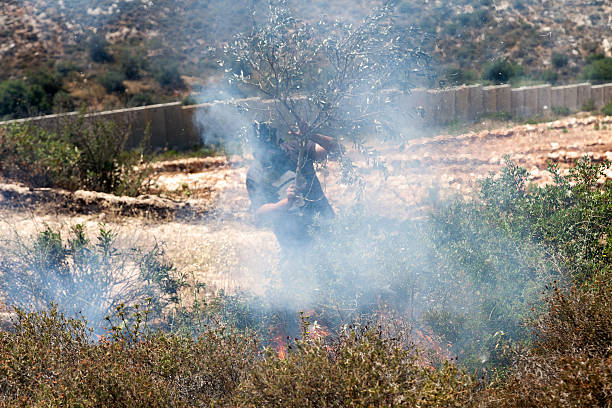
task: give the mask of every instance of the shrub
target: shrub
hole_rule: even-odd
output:
[[[602,114],[609,116],[612,116],[612,102],[611,102],[607,104],[601,109]]]
[[[92,61],[99,63],[105,63],[113,61],[113,56],[107,51],[108,43],[105,38],[101,35],[92,35],[89,41],[88,48],[89,46],[89,55]]]
[[[141,57],[137,55],[133,55],[125,51],[120,57],[121,71],[127,80],[136,80],[140,79],[141,75],[141,69],[143,69],[144,62]]]
[[[101,84],[109,94],[114,92],[121,93],[125,92],[126,88],[123,82],[126,79],[122,73],[114,71],[110,71],[105,74],[99,79],[100,84]]]
[[[0,129],[0,173],[6,177],[19,180],[33,187],[50,187],[54,186],[73,190],[79,187],[79,175],[77,170],[79,159],[79,153],[71,142],[64,136],[49,132],[28,123],[23,125],[16,124]]]
[[[553,66],[554,67],[558,69],[565,67],[568,63],[569,62],[569,58],[566,54],[562,54],[555,52],[553,52],[551,58],[551,62]]]
[[[192,105],[196,105],[198,102],[195,96],[190,94],[191,95],[187,95],[182,101],[182,105],[187,105],[185,106]]]
[[[535,331],[537,341],[534,348],[522,350],[518,353],[516,366],[509,378],[493,391],[490,406],[512,407],[539,406],[609,406],[612,402],[612,348],[612,285],[608,279],[609,268],[580,288],[575,286],[569,290],[556,287],[550,290],[547,299],[547,310],[532,321],[530,325]]]
[[[153,310],[159,315],[166,304],[178,301],[178,292],[184,284],[182,278],[164,258],[162,250],[157,246],[146,252],[138,248],[119,248],[115,242],[116,235],[102,226],[94,242],[87,238],[81,225],[72,228],[70,238],[64,242],[60,233],[48,227],[36,237],[32,243],[26,243],[21,236],[4,246],[0,260],[1,289],[6,304],[34,311],[43,311],[53,302],[60,311],[69,315],[81,314],[99,330],[106,316],[113,313],[116,307],[121,304],[133,305],[137,303],[145,303],[145,299],[151,299]]]
[[[131,97],[127,103],[128,107],[132,107],[152,105],[156,103],[155,97],[152,93],[146,92],[142,92],[144,93],[139,93],[135,94]]]
[[[63,92],[62,78],[58,73],[43,69],[37,71],[29,72],[27,81],[25,83],[20,80],[7,80],[0,83],[0,117],[16,118],[39,114],[47,114],[52,112],[54,104],[54,98],[59,92]]]
[[[74,101],[72,97],[68,92],[61,91],[54,95],[53,102],[53,111],[59,113],[75,111],[75,106]]]
[[[0,129],[0,172],[6,177],[16,179],[34,187],[58,187],[74,190],[81,188],[120,195],[136,196],[147,190],[147,182],[150,172],[146,165],[147,161],[144,155],[148,142],[146,138],[139,148],[128,150],[126,146],[129,135],[128,128],[115,122],[100,120],[94,117],[85,119],[82,115],[76,121],[67,120],[59,126],[58,132],[47,131],[31,124],[17,124]]]
[[[3,357],[0,367],[1,406],[72,406],[95,407],[126,406],[171,407],[202,406],[232,406],[226,403],[256,357],[256,339],[251,336],[230,333],[222,329],[210,329],[193,339],[160,332],[151,335],[143,328],[145,311],[136,311],[134,319],[124,319],[97,342],[92,341],[91,334],[82,318],[67,318],[54,307],[47,311],[28,313],[17,309],[17,318],[11,331],[0,331],[0,351]],[[123,309],[119,308],[118,313],[123,315]]]
[[[127,145],[130,129],[120,122],[81,118],[73,122],[68,122],[63,131],[79,150],[80,154],[78,165],[81,185],[87,189],[120,195],[140,195],[146,188],[145,182],[149,174],[147,169],[139,170],[136,166],[141,164],[144,160],[144,150],[149,142],[145,139],[139,149],[128,150]]]
[[[156,75],[156,80],[162,87],[172,89],[184,89],[185,85],[181,77],[177,65],[170,65],[168,66],[164,66],[160,68]]]
[[[588,100],[584,102],[585,103],[581,106],[581,110],[584,111],[589,112],[593,112],[597,110],[597,108],[593,99],[591,98],[588,99]]]
[[[594,83],[601,83],[609,81],[612,81],[612,57],[594,60],[588,65],[584,68],[582,74],[584,79],[591,81]]]
[[[483,79],[491,81],[497,84],[507,83],[513,78],[523,75],[523,70],[521,66],[513,63],[508,60],[498,60],[491,64],[486,65],[484,69],[483,75]]]
[[[558,80],[558,74],[555,72],[550,70],[546,70],[542,72],[540,76],[541,80],[547,83],[551,84],[555,84]]]
[[[554,114],[560,116],[566,116],[570,114],[570,112],[569,108],[565,107],[555,106],[554,105],[551,109]]]
[[[15,117],[25,117],[29,112],[29,103],[26,86],[24,82],[20,80],[7,80],[0,83],[0,117],[10,118]]]
[[[319,340],[302,340],[289,350],[285,358],[281,359],[272,351],[267,358],[256,363],[239,389],[236,405],[244,407],[266,407],[379,406],[391,407],[402,406],[454,407],[466,406],[472,398],[472,380],[449,362],[437,369],[424,364],[393,341],[384,339],[379,333],[369,330],[361,334],[351,331],[334,345],[328,345]]]
[[[450,67],[445,70],[443,77],[448,84],[452,85],[456,85],[469,84],[474,82],[478,78],[475,72],[468,70],[464,70],[458,67]]]

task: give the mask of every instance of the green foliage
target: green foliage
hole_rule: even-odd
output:
[[[16,124],[0,129],[0,173],[6,177],[19,180],[34,187],[48,187],[55,186],[73,190],[79,188],[79,175],[76,169],[79,162],[79,152],[66,136],[49,132],[28,123],[26,124]]]
[[[396,342],[387,339],[373,330],[367,330],[362,333],[351,329],[334,345],[329,345],[316,338],[300,340],[289,350],[286,359],[279,359],[275,353],[270,353],[266,359],[257,362],[239,389],[237,405],[247,407],[324,407],[365,407],[369,406],[388,407],[411,406],[436,407],[462,407],[469,403],[472,397],[472,379],[449,363],[437,368],[426,366]]]
[[[498,84],[508,83],[512,79],[523,75],[523,68],[519,65],[515,64],[507,59],[502,60],[498,60],[490,64],[485,65],[483,72],[483,78]]]
[[[0,117],[16,118],[39,114],[47,114],[52,112],[54,108],[62,103],[66,104],[71,102],[70,96],[63,91],[62,79],[60,74],[46,69],[42,69],[28,73],[26,82],[19,80],[7,80],[0,83]],[[60,92],[62,96],[55,99]],[[58,99],[62,98],[63,102]]]
[[[29,112],[29,104],[26,85],[22,80],[7,80],[0,83],[0,117],[21,117],[26,116]]]
[[[558,81],[558,74],[555,72],[551,70],[544,70],[540,75],[540,79],[545,82],[547,83],[554,84]]]
[[[90,118],[81,117],[74,121],[67,120],[56,133],[45,130],[29,123],[11,125],[0,130],[0,173],[6,177],[18,180],[34,187],[59,187],[71,190],[86,189],[121,195],[136,196],[146,191],[149,174],[144,155],[145,142],[139,149],[127,150],[126,145],[129,134],[126,128],[117,123]]]
[[[120,195],[138,196],[146,188],[144,184],[148,176],[148,169],[139,170],[135,167],[143,162],[143,145],[140,149],[128,150],[126,145],[129,137],[129,129],[119,123],[81,117],[77,121],[67,123],[63,131],[80,152],[78,167],[82,186],[87,189]]]
[[[583,70],[582,73],[584,79],[591,81],[594,83],[602,83],[612,81],[612,56],[607,58],[600,58],[592,60]]]
[[[105,317],[113,312],[117,306],[124,303],[130,305],[150,299],[150,306],[158,315],[169,302],[176,302],[178,292],[184,284],[183,279],[164,258],[163,251],[157,245],[147,252],[137,248],[120,248],[116,243],[114,234],[102,225],[94,241],[88,239],[81,224],[71,228],[70,237],[64,241],[60,233],[47,227],[29,244],[19,237],[5,245],[0,256],[0,288],[8,305],[40,311],[44,310],[53,302],[59,310],[69,315],[81,314],[99,330]]]
[[[555,106],[554,105],[551,109],[555,115],[562,116],[566,116],[570,114],[570,112],[569,108],[565,107]]]
[[[304,142],[317,132],[329,128],[331,134],[340,133],[359,142],[359,136],[366,128],[378,133],[398,135],[400,131],[391,129],[402,113],[384,103],[380,91],[393,86],[412,87],[413,79],[428,75],[430,57],[424,52],[422,32],[418,28],[404,29],[397,26],[393,18],[394,6],[390,1],[375,9],[359,24],[322,20],[314,24],[297,17],[284,1],[270,7],[264,22],[255,25],[249,33],[238,36],[226,49],[228,63],[227,74],[229,81],[252,89],[259,95],[277,101],[278,122],[294,131],[290,136]]]
[[[320,314],[319,318],[335,328],[373,312],[382,304],[415,317],[423,327],[429,327],[451,345],[451,353],[472,368],[507,367],[510,363],[499,345],[529,340],[529,332],[524,325],[545,286],[554,280],[565,283],[583,282],[607,264],[607,238],[612,232],[605,220],[612,216],[612,190],[609,185],[600,190],[596,181],[601,177],[603,167],[583,160],[565,177],[556,175],[556,184],[544,188],[528,185],[526,171],[509,162],[500,177],[484,179],[478,196],[471,203],[460,200],[433,204],[436,209],[428,221],[402,222],[372,217],[357,211],[353,214],[345,214],[317,229],[316,244],[307,267],[293,266],[289,272],[293,283],[282,290],[301,309],[314,307]]]
[[[185,84],[183,80],[180,75],[179,68],[175,64],[171,64],[160,67],[155,77],[157,81],[162,87],[170,89],[185,89]]]
[[[601,109],[602,114],[609,116],[612,116],[612,102],[611,102],[607,104]]]
[[[123,82],[126,79],[123,73],[115,71],[109,71],[99,78],[99,82],[105,89],[109,93],[121,93],[125,92],[126,88]]]
[[[458,67],[449,67],[444,71],[442,78],[446,84],[453,85],[453,86],[474,83],[477,79],[477,74],[472,71],[462,69]]]
[[[105,63],[112,62],[114,59],[112,55],[106,50],[109,45],[105,38],[101,35],[97,35],[93,34],[90,39],[88,46],[89,51],[89,55],[92,61],[99,63]]]
[[[156,98],[152,93],[148,92],[139,93],[135,94],[129,99],[128,103],[128,107],[132,107],[152,105],[156,103]]]
[[[196,96],[191,95],[187,95],[182,101],[182,104],[186,106],[191,105],[196,105],[198,102],[195,97]]]
[[[146,66],[146,61],[140,55],[127,52],[125,52],[120,56],[119,60],[121,67],[121,71],[127,80],[137,80],[141,78],[141,72]]]
[[[84,320],[80,318],[66,318],[55,306],[47,311],[28,313],[18,309],[17,318],[11,331],[0,331],[0,391],[2,395],[1,406],[68,406],[91,407],[140,406],[153,407],[233,406],[226,403],[256,357],[256,341],[252,336],[231,334],[222,329],[209,329],[194,339],[161,332],[149,335],[144,326],[147,312],[136,309],[129,319],[122,307],[118,307],[117,313],[124,316],[120,324],[108,329],[107,335],[94,342]]]
[[[557,288],[551,289],[547,298],[547,311],[530,322],[538,339],[534,348],[518,350],[514,372],[487,396],[489,403],[485,406],[506,407],[566,406],[570,407],[587,406],[609,406],[612,402],[612,390],[610,386],[612,379],[612,324],[612,286],[609,279],[609,267],[580,288],[574,287],[569,290]]]
[[[565,67],[568,63],[569,62],[569,58],[566,54],[562,54],[555,52],[553,52],[551,58],[551,62],[554,67],[558,69]]]

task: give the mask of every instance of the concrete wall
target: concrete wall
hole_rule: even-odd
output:
[[[547,85],[513,88],[508,85],[490,86],[475,85],[433,90],[415,89],[408,93],[388,92],[389,97],[404,110],[414,114],[416,121],[423,121],[428,124],[443,124],[455,120],[475,120],[484,115],[504,113],[519,117],[546,116],[558,109],[576,111],[587,105],[593,105],[598,109],[612,102],[612,84],[594,85],[586,83],[554,87]],[[160,148],[186,149],[202,143],[202,134],[209,141],[215,130],[213,125],[201,125],[198,116],[205,116],[210,110],[222,110],[224,114],[218,127],[236,128],[253,120],[265,120],[274,117],[275,107],[273,101],[261,100],[257,98],[250,98],[227,103],[221,102],[187,106],[182,106],[179,102],[87,114],[86,119],[101,118],[114,121],[128,127],[131,133],[129,144],[133,146],[137,145],[148,130],[153,147]],[[0,126],[8,124],[28,121],[49,129],[57,129],[67,120],[74,120],[77,116],[76,112],[65,114],[55,115],[0,122]]]

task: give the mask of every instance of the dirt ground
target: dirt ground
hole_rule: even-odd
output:
[[[4,240],[14,239],[16,235],[29,238],[47,224],[67,232],[70,226],[81,222],[93,236],[101,222],[115,231],[123,245],[150,246],[157,242],[164,244],[168,256],[178,268],[190,274],[194,280],[207,283],[210,289],[234,290],[238,287],[261,292],[274,275],[278,261],[278,248],[273,234],[268,230],[256,227],[249,212],[249,202],[245,187],[249,158],[227,158],[185,159],[155,164],[154,192],[160,196],[131,200],[115,200],[83,192],[49,195],[48,191],[39,192],[20,187],[0,185],[0,238]],[[365,183],[361,203],[370,211],[379,215],[402,218],[423,216],[431,200],[454,194],[468,196],[480,179],[502,168],[504,154],[528,170],[532,181],[539,184],[550,182],[551,176],[546,169],[548,160],[557,162],[565,172],[580,156],[587,155],[597,161],[612,160],[612,117],[580,116],[547,123],[473,132],[456,136],[443,135],[432,138],[411,140],[403,144],[377,144],[368,160],[349,152]],[[355,203],[355,187],[338,184],[339,169],[337,163],[329,163],[318,171],[328,198],[338,213]],[[162,218],[143,210],[142,200],[167,209]],[[96,204],[87,206],[72,206],[52,200],[83,200]],[[134,209],[132,217],[116,209]],[[612,171],[606,177],[612,180]]]

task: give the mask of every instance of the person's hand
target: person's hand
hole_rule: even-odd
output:
[[[291,204],[295,201],[297,192],[295,182],[288,187],[286,194],[287,194],[287,199],[289,203],[290,204]]]

